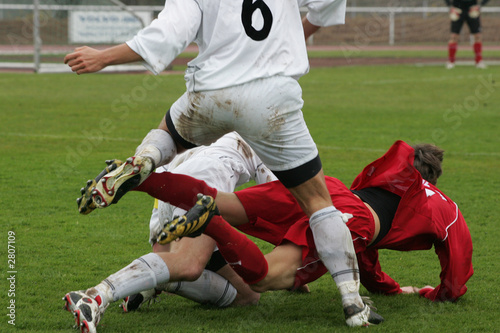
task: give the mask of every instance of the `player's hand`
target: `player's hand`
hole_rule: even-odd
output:
[[[462,11],[460,8],[455,7],[451,6],[453,7],[450,7],[450,20],[453,21],[457,21],[460,17],[460,13],[461,15]]]
[[[103,60],[102,51],[90,47],[85,46],[76,48],[74,52],[66,55],[64,59],[64,63],[70,67],[72,71],[78,74],[91,73],[96,72],[106,67],[105,63]]]
[[[470,18],[478,18],[480,15],[480,6],[478,5],[474,5],[469,8],[469,10],[468,14]]]
[[[401,286],[402,294],[411,294],[418,293],[423,289],[434,289],[434,287],[427,285],[427,286],[420,288],[412,286],[408,286],[402,287]]]
[[[401,287],[402,293],[403,294],[410,294],[417,293],[419,289],[419,288],[411,286],[404,286],[406,287]]]

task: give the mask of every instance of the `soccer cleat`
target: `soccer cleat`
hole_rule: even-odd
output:
[[[447,62],[446,65],[446,69],[453,69],[455,67],[455,63],[453,62]]]
[[[76,308],[76,305],[81,298],[86,297],[87,297],[84,290],[79,290],[81,291],[73,291],[66,294],[62,299],[65,303],[64,307],[63,308],[70,312],[74,312]]]
[[[96,328],[100,320],[101,315],[97,301],[92,298],[88,297],[84,297],[76,304],[76,308],[74,312],[75,320],[77,327],[81,328],[81,333],[96,333]]]
[[[201,235],[211,219],[215,215],[220,215],[214,199],[213,197],[200,194],[198,194],[198,200],[195,205],[184,215],[179,217],[175,217],[173,221],[167,222],[157,238],[157,242],[162,245],[167,244],[178,238],[186,236],[191,237],[196,237]]]
[[[96,328],[100,320],[102,315],[107,307],[101,307],[96,299],[89,296],[83,291],[74,291],[66,294],[63,298],[65,302],[65,309],[73,313],[75,321],[75,327],[80,329],[81,333],[96,333]]]
[[[136,294],[126,297],[120,305],[124,312],[130,312],[138,310],[143,304],[147,304],[148,306],[153,303],[154,303],[156,298],[159,293],[153,288],[149,290]]]
[[[481,69],[486,69],[487,67],[487,65],[482,61],[480,61],[476,63],[476,68]]]
[[[128,158],[125,162],[110,172],[103,175],[95,184],[92,180],[87,183],[88,187],[81,190],[85,198],[77,202],[80,206],[84,205],[92,210],[96,208],[104,208],[110,205],[118,202],[118,200],[130,190],[136,187],[146,179],[154,170],[154,163],[150,157],[137,156]],[[88,214],[88,212],[83,212],[80,210],[81,213]]]
[[[374,311],[375,309],[371,304],[373,303],[368,298],[363,298],[364,303],[365,303],[363,308],[358,307],[357,305],[353,304],[344,308],[344,312],[346,320],[346,324],[350,327],[357,327],[375,325],[382,323],[385,319]]]
[[[107,166],[96,178],[92,180],[88,180],[86,186],[80,190],[82,196],[77,199],[77,203],[80,214],[88,214],[94,210],[96,206],[93,200],[92,192],[96,186],[98,181],[102,179],[105,175],[121,166],[123,162],[119,160],[107,160],[106,162]]]

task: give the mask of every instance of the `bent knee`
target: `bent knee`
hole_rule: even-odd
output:
[[[187,265],[182,269],[181,276],[182,280],[187,281],[194,281],[198,279],[201,275],[205,268],[206,267],[202,263],[197,260],[193,260],[191,265]]]

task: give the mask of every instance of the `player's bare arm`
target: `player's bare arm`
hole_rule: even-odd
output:
[[[320,26],[315,25],[308,21],[307,17],[304,17],[302,21],[305,38],[306,40],[312,35],[320,29]]]
[[[124,43],[104,50],[100,50],[86,46],[76,48],[75,51],[65,56],[64,63],[70,67],[72,71],[78,74],[92,73],[97,72],[110,65],[114,65],[134,62],[143,60],[141,56],[134,52],[128,45]]]

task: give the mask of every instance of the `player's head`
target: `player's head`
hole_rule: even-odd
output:
[[[430,184],[437,185],[437,179],[441,176],[442,172],[442,167],[441,165],[443,160],[444,150],[434,145],[430,144],[417,144],[412,146],[415,151],[414,166],[420,173],[423,179],[427,180]]]

